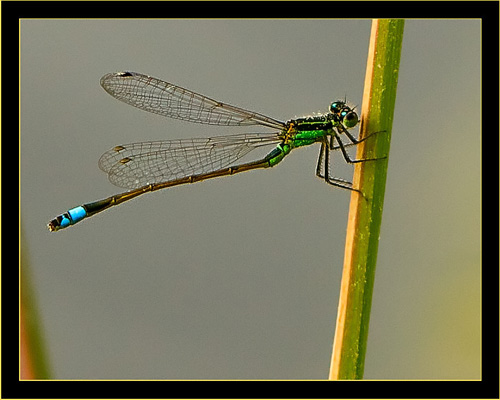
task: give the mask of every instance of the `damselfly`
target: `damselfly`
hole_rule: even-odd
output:
[[[130,190],[98,201],[87,203],[69,210],[48,222],[49,231],[57,231],[145,193],[170,187],[238,173],[255,169],[273,167],[294,149],[316,143],[322,144],[315,174],[331,185],[359,192],[350,182],[330,175],[330,152],[340,149],[346,162],[355,163],[375,159],[350,159],[345,147],[355,145],[366,139],[357,140],[348,130],[356,126],[359,121],[357,113],[342,100],[333,102],[327,114],[294,119],[284,122],[250,111],[223,103],[183,88],[146,75],[132,72],[117,72],[103,76],[100,82],[103,88],[115,98],[140,109],[167,117],[203,124],[230,126],[246,126],[259,125],[276,130],[271,133],[245,133],[234,135],[205,138],[151,141],[116,146],[102,155],[99,161],[99,168],[107,173],[112,184]],[[264,158],[251,162],[235,163],[256,148],[269,145],[275,146]],[[343,143],[340,135],[345,135],[351,143]]]

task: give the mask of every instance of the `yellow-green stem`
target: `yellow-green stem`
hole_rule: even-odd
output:
[[[363,375],[376,262],[385,189],[390,141],[395,102],[404,24],[404,20],[373,20],[361,117],[360,138],[378,132],[358,146],[357,158],[383,158],[379,160],[358,163],[355,168],[353,185],[361,190],[364,196],[352,192],[347,232],[344,264],[333,352],[329,379],[362,379]]]

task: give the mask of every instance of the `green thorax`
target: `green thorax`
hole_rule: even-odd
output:
[[[322,141],[325,136],[331,134],[334,127],[340,123],[335,120],[335,116],[331,114],[327,114],[325,115],[307,117],[291,120],[287,124],[288,131],[287,129],[288,142],[291,148],[299,147],[308,145]]]

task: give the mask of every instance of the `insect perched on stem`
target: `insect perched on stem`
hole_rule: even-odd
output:
[[[374,159],[350,159],[345,147],[355,145],[366,139],[358,140],[348,131],[359,123],[358,114],[342,100],[331,103],[328,114],[293,119],[284,122],[250,111],[223,103],[183,88],[146,75],[132,72],[117,72],[103,76],[100,82],[103,88],[115,98],[140,109],[167,117],[203,124],[227,126],[262,126],[276,130],[270,133],[246,133],[206,138],[149,141],[116,146],[102,155],[99,161],[99,168],[107,173],[112,184],[130,190],[98,201],[87,203],[69,210],[50,221],[47,228],[51,231],[56,231],[75,224],[84,219],[143,194],[178,185],[196,182],[212,178],[225,176],[255,169],[272,167],[279,163],[295,148],[320,143],[321,147],[315,174],[331,185],[359,192],[348,181],[330,176],[329,169],[331,151],[340,149],[346,162],[355,163]],[[260,160],[239,164],[235,162],[256,148],[274,145],[273,149]],[[346,144],[342,142],[341,135],[345,135],[350,142]]]

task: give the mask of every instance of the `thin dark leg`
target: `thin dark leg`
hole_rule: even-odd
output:
[[[354,137],[350,132],[341,125],[337,126],[337,131],[341,134],[345,134],[354,145],[358,144],[366,140],[372,136],[376,134],[385,132],[386,131],[381,131],[373,132],[369,134],[365,137],[364,138],[359,140]],[[345,145],[343,146],[349,146],[347,145],[343,144]]]
[[[332,150],[336,149],[340,149],[346,162],[351,164],[356,163],[368,161],[374,161],[386,158],[386,157],[373,158],[357,159],[351,159],[345,148],[347,146],[341,140],[339,134],[334,131],[330,137],[330,149]],[[370,135],[360,140],[356,140],[349,132],[348,138],[354,142],[352,143],[356,145],[367,139]],[[334,138],[337,140],[338,146],[334,146]],[[346,130],[341,133],[348,133]]]
[[[316,170],[316,175],[320,178],[325,180],[330,185],[357,192],[361,193],[360,191],[352,187],[352,183],[346,180],[329,176],[329,156],[330,150],[329,148],[326,137],[325,140],[321,142],[321,147],[317,165]],[[324,175],[321,174],[321,165],[323,162],[324,159]]]
[[[321,141],[320,153],[318,159],[316,170],[316,176],[321,178],[325,178],[322,176],[321,175],[321,165],[323,161],[323,155],[326,146],[324,140],[322,143]]]

